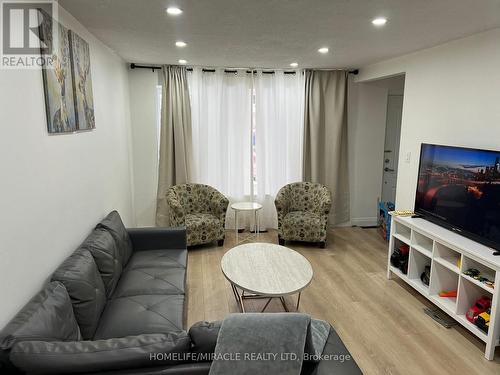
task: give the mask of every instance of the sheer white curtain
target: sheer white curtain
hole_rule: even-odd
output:
[[[192,119],[193,159],[194,169],[192,178],[194,182],[207,184],[214,187],[226,195],[231,202],[251,200],[251,142],[252,120],[252,81],[251,74],[247,74],[245,70],[241,70],[236,73],[225,73],[223,69],[217,69],[213,72],[203,72],[201,68],[194,68],[192,72],[188,73],[188,83],[191,97]],[[234,225],[233,212],[229,208],[226,222],[229,228]]]
[[[283,186],[288,183],[302,180],[302,157],[304,90],[304,77],[301,71],[290,74],[276,70],[273,75],[258,71],[252,74],[240,69],[235,73],[225,73],[223,69],[215,69],[215,72],[203,72],[201,68],[195,68],[187,75],[191,100],[192,120],[193,160],[194,170],[192,176],[192,181],[210,185],[219,190],[228,197],[231,203],[237,201],[256,201],[264,205],[260,217],[261,228],[277,228],[277,218],[274,201],[277,191]],[[229,229],[234,225],[234,213],[229,208],[226,222]],[[239,219],[240,226],[245,226],[249,224]]]
[[[276,70],[274,74],[267,74],[259,71],[254,75],[255,97],[255,127],[256,139],[255,143],[257,188],[255,192],[257,201],[263,205],[263,211],[261,215],[262,226],[273,228],[277,228],[277,216],[274,204],[275,195],[281,187],[288,183],[302,180],[302,169],[304,90],[304,76],[301,70],[289,75],[283,71]]]

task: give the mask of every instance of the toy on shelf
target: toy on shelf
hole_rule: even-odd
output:
[[[429,286],[430,280],[430,272],[431,268],[430,265],[426,265],[424,268],[424,273],[423,271],[420,277],[421,281],[426,285]]]
[[[488,333],[489,326],[490,320],[491,309],[489,307],[486,311],[478,315],[476,321],[476,326],[486,333]]]
[[[407,274],[408,270],[409,248],[409,246],[405,244],[401,244],[398,248],[395,249],[391,256],[390,261],[392,265],[400,270],[403,274]]]
[[[383,238],[388,242],[390,235],[391,219],[391,215],[388,213],[395,208],[394,204],[390,202],[386,202],[378,201],[378,208],[379,212],[378,219],[379,230]]]
[[[488,287],[492,289],[494,289],[495,283],[486,277],[481,275],[480,271],[476,269],[472,268],[469,268],[469,269],[463,272],[463,274],[468,276],[484,284]]]
[[[451,290],[453,291],[441,291],[439,294],[440,297],[452,298],[457,297],[457,291],[455,290]]]
[[[469,270],[464,271],[464,274],[473,278],[479,275],[480,273],[477,269],[471,268],[467,269]]]
[[[470,307],[466,315],[467,320],[468,320],[473,323],[475,323],[477,319],[478,315],[486,311],[491,307],[491,298],[486,296],[483,296],[476,301],[474,305]]]

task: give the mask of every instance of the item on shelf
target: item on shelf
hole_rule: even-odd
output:
[[[474,277],[479,275],[480,273],[477,269],[471,268],[467,269],[469,270],[464,271],[465,276],[466,275],[474,278]]]
[[[464,270],[464,274],[471,277],[480,282],[484,284],[488,287],[494,289],[494,287],[495,283],[486,277],[481,275],[480,271],[476,270],[478,269],[471,268],[465,271]]]
[[[496,284],[492,281],[488,280],[483,282],[485,283],[484,284],[488,287],[494,289],[495,285]]]
[[[429,286],[430,280],[430,272],[431,268],[430,265],[426,265],[423,272],[420,277],[421,281],[426,285]]]
[[[475,322],[477,327],[479,328],[486,333],[488,333],[489,326],[490,320],[491,309],[489,307],[486,311],[478,315],[476,320]]]
[[[415,215],[414,211],[410,210],[393,210],[395,211],[390,211],[389,214],[393,216],[407,217],[411,217],[411,216]]]
[[[400,270],[403,274],[407,274],[408,270],[409,247],[409,246],[405,244],[401,244],[397,249],[396,248],[391,256],[391,257],[390,261],[392,265]]]
[[[486,296],[483,296],[476,301],[474,305],[470,307],[466,315],[467,320],[468,320],[473,323],[475,323],[478,316],[480,314],[484,312],[491,307],[491,298]]]
[[[460,256],[457,260],[456,264],[458,269],[461,269],[461,258]]]
[[[391,215],[388,213],[395,208],[394,204],[391,202],[387,202],[379,201],[378,204],[379,215],[378,218],[379,231],[384,239],[388,242],[389,241],[391,224]]]
[[[457,297],[457,290],[453,290],[451,291],[441,291],[439,294],[440,297],[452,298]]]

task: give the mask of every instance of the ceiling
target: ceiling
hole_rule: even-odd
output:
[[[101,40],[129,62],[158,64],[162,63],[177,64],[179,59],[186,59],[189,65],[243,67],[287,68],[291,62],[298,62],[300,67],[333,68],[355,68],[500,26],[500,0],[146,0],[60,0],[60,4]],[[165,9],[169,6],[178,6],[185,12],[175,17],[167,15]],[[371,24],[372,19],[382,16],[389,20],[385,26],[378,28]],[[331,51],[326,55],[318,54],[317,49],[327,45]],[[174,45],[178,39],[188,43],[187,47],[179,48]]]

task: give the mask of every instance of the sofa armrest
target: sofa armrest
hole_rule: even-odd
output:
[[[221,321],[209,322],[205,321],[201,321],[192,325],[188,333],[190,337],[192,344],[191,352],[198,354],[207,354],[214,353],[217,340],[220,329],[222,323]]]
[[[174,365],[180,363],[184,354],[189,352],[190,340],[186,332],[171,334],[149,334],[104,340],[90,341],[53,342],[39,341],[21,341],[15,344],[10,353],[10,359],[16,367],[30,374],[86,373],[90,372],[115,370],[164,365]]]
[[[288,189],[288,185],[286,185],[278,191],[274,203],[276,208],[278,221],[278,233],[280,234],[281,233],[282,223],[289,210],[289,204],[287,194]]]
[[[340,338],[332,326],[325,347],[323,350],[321,361],[317,365],[315,369],[312,373],[314,375],[327,375],[334,374],[357,375],[361,375],[363,374]]]
[[[128,228],[127,231],[131,239],[134,251],[168,249],[186,249],[186,229],[184,228],[147,227],[149,228]]]
[[[210,204],[210,208],[212,212],[216,217],[220,219],[222,224],[224,224],[227,210],[229,204],[229,200],[221,193],[219,191],[215,191],[211,197],[209,204]]]
[[[330,193],[328,191],[323,194],[320,204],[319,211],[320,216],[321,215],[329,215],[331,209],[332,203],[332,201]]]

